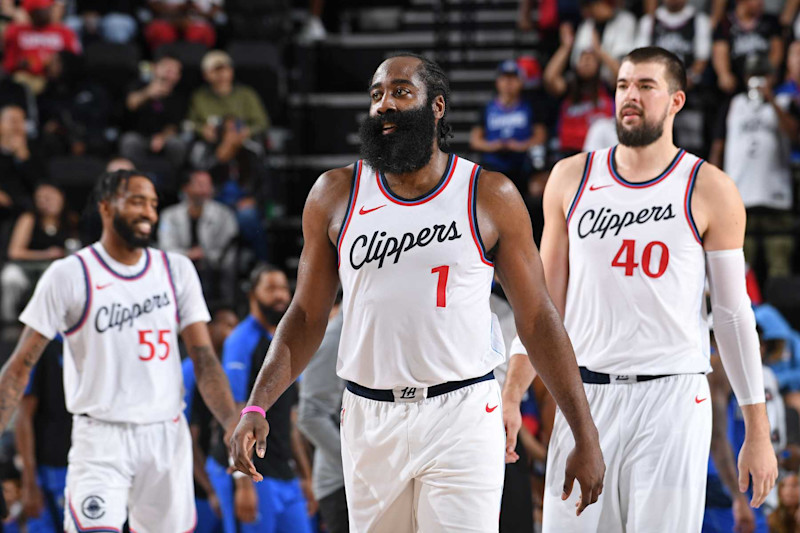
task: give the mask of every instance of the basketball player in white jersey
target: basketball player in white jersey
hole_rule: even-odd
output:
[[[758,341],[753,314],[745,289],[743,243],[746,214],[734,183],[722,171],[673,145],[673,119],[685,102],[686,73],[679,59],[666,50],[653,47],[636,49],[623,59],[615,88],[619,146],[565,159],[554,168],[546,189],[542,256],[548,287],[573,343],[607,466],[603,493],[598,504],[577,518],[570,510],[573,497],[562,500],[563,466],[573,442],[561,413],[557,413],[549,448],[542,531],[698,532],[701,528],[712,419],[708,383],[704,374],[709,372],[709,336],[705,310],[704,281],[709,278],[716,339],[730,383],[744,414],[747,435],[739,457],[739,490],[745,491],[752,476],[754,506],[761,505],[777,477],[777,464],[770,442]]]
[[[324,173],[310,192],[303,218],[305,244],[300,263],[296,296],[279,326],[231,445],[236,468],[259,480],[251,461],[253,447],[263,457],[268,426],[263,414],[306,365],[321,341],[340,279],[343,286],[343,327],[336,373],[347,381],[341,415],[342,455],[351,532],[497,531],[504,471],[504,437],[500,394],[491,370],[505,359],[489,307],[492,276],[497,272],[515,312],[518,332],[574,432],[576,445],[563,467],[570,490],[576,477],[581,485],[579,512],[599,496],[604,467],[569,340],[547,292],[526,209],[514,185],[501,174],[483,171],[476,164],[443,151],[449,131],[445,118],[449,103],[449,82],[439,66],[423,58],[403,55],[386,60],[375,73],[369,90],[370,112],[361,129],[363,161]]]
[[[152,181],[139,172],[122,170],[103,174],[96,189],[103,231],[99,241],[51,265],[42,276],[32,298],[20,317],[25,326],[19,343],[0,373],[0,427],[6,427],[26,386],[30,372],[50,339],[60,334],[64,340],[64,385],[67,409],[74,415],[66,485],[64,529],[68,532],[119,532],[127,518],[132,531],[170,533],[193,530],[196,520],[193,489],[191,437],[182,410],[182,377],[178,340],[180,334],[194,363],[199,390],[217,418],[230,430],[237,417],[229,386],[214,352],[206,325],[209,317],[195,269],[188,258],[147,247],[157,219],[157,195]]]

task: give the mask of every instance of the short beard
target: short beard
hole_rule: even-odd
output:
[[[366,117],[360,125],[359,134],[361,142],[361,157],[369,166],[382,173],[395,174],[405,174],[419,170],[430,162],[433,152],[433,145],[437,127],[433,110],[428,101],[419,108],[406,111],[391,111],[383,115]],[[386,122],[393,123],[396,127],[392,133],[384,135],[382,130]]]
[[[630,129],[623,128],[620,118],[616,119],[616,130],[620,145],[621,144],[628,147],[642,147],[647,146],[655,142],[663,135],[664,125],[666,118],[666,113],[661,120],[651,124],[644,120],[640,126]]]
[[[150,245],[152,233],[146,237],[140,237],[136,236],[133,227],[126,222],[117,212],[113,218],[113,226],[117,233],[130,248],[144,248]]]
[[[277,326],[285,314],[287,310],[279,310],[272,306],[264,304],[256,300],[259,310],[263,317],[269,324],[273,326]]]

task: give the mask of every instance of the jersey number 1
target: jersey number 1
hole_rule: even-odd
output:
[[[644,249],[641,258],[641,264],[642,269],[647,276],[651,278],[657,278],[663,275],[668,265],[669,259],[669,250],[664,242],[654,241],[647,244]],[[611,264],[612,267],[620,267],[625,269],[625,276],[633,276],[634,269],[641,265],[634,261],[636,241],[629,239],[625,239]],[[654,247],[659,247],[661,251],[657,270],[653,271],[651,267],[651,256]],[[624,253],[625,257],[624,261],[621,259]]]
[[[445,266],[434,267],[431,271],[432,274],[438,274],[436,307],[446,307],[446,288],[449,271],[449,266]]]

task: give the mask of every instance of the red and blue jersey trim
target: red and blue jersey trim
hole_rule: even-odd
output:
[[[109,526],[104,526],[86,527],[81,524],[77,514],[70,499],[69,504],[69,511],[73,521],[79,533],[120,533],[120,529]]]
[[[450,154],[445,171],[437,185],[430,191],[419,197],[412,199],[404,199],[394,195],[386,182],[385,176],[381,173],[376,171],[376,179],[379,188],[386,198],[398,205],[407,206],[414,206],[423,204],[433,199],[446,189],[453,175],[459,158],[454,154]]]
[[[99,263],[104,268],[115,277],[124,281],[133,281],[141,278],[148,270],[151,263],[151,259],[149,249],[145,248],[144,251],[146,257],[146,261],[144,267],[139,273],[128,276],[119,273],[113,270],[105,261],[99,253],[95,250],[93,246],[90,246],[89,249]]]
[[[170,263],[166,252],[161,251],[162,258],[167,272],[169,282],[173,296],[176,312],[175,310],[176,321],[180,327],[180,315],[177,296],[176,290],[173,278],[171,271]]]
[[[478,248],[481,260],[486,266],[494,267],[494,263],[488,259],[484,244],[481,238],[478,226],[477,209],[477,203],[478,181],[480,174],[482,168],[478,165],[474,165],[470,178],[468,201],[468,214],[472,236],[476,246]]]
[[[76,256],[80,262],[83,271],[85,284],[86,284],[86,299],[82,313],[78,322],[70,328],[63,333],[68,336],[78,331],[84,324],[90,312],[92,297],[91,277],[84,259],[77,253]]]
[[[363,162],[359,160],[354,164],[353,173],[353,182],[351,186],[350,194],[347,207],[340,231],[337,241],[337,268],[340,267],[341,261],[341,246],[345,235],[354,212],[357,199],[361,175],[363,167]]]
[[[566,221],[567,225],[569,225],[572,216],[579,203],[588,182],[588,178],[592,167],[595,152],[591,152],[587,155],[583,175],[572,203],[568,211]]]
[[[684,149],[680,149],[666,169],[658,176],[647,181],[634,183],[627,180],[620,175],[617,171],[615,161],[615,153],[618,146],[614,146],[608,153],[608,158],[607,163],[609,171],[613,178],[620,184],[628,188],[640,189],[655,185],[667,178],[678,165],[686,153]]]
[[[685,215],[694,237],[698,244],[702,245],[702,237],[701,237],[691,212],[691,201],[697,176],[700,168],[705,161],[702,159],[698,159],[693,166],[690,175],[685,193],[684,204]]]

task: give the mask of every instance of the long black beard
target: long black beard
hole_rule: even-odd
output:
[[[130,248],[142,248],[146,247],[150,244],[152,234],[146,237],[138,237],[135,233],[133,226],[138,220],[132,224],[128,224],[118,213],[114,215],[113,224],[114,229]]]
[[[641,125],[632,129],[625,129],[618,118],[616,121],[616,130],[620,145],[631,147],[642,147],[650,145],[659,139],[663,133],[666,114],[661,120],[655,123],[649,123],[644,119]]]
[[[419,108],[406,111],[390,111],[381,116],[367,116],[360,125],[359,134],[361,142],[361,158],[371,167],[382,173],[397,174],[404,174],[416,171],[423,167],[430,161],[433,151],[433,143],[436,132],[435,116],[431,105],[427,102]],[[392,133],[384,136],[383,129],[385,122],[393,123],[396,127]]]
[[[287,310],[280,310],[268,305],[262,303],[257,301],[257,304],[261,313],[264,318],[270,325],[277,326],[285,314]]]

